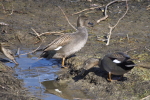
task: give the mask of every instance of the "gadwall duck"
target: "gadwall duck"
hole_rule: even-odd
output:
[[[108,73],[108,79],[106,80],[111,81],[112,81],[111,76],[111,74],[116,75],[121,75],[123,78],[123,75],[129,71],[134,68],[135,64],[134,63],[130,57],[131,56],[129,56],[124,53],[120,52],[115,52],[117,53],[112,53],[105,55],[101,62],[102,69],[103,67]]]
[[[3,45],[5,43],[0,43],[0,52],[2,52],[5,56],[11,60],[17,65],[18,65],[18,64],[15,59],[14,55],[11,51],[11,50],[4,48]]]
[[[85,26],[87,23],[88,18],[85,16],[79,16],[77,20],[77,31],[73,33],[67,33],[57,38],[53,41],[47,46],[43,49],[43,54],[42,52],[41,57],[48,57],[46,56],[48,53],[49,58],[62,58],[62,67],[66,67],[64,66],[64,62],[66,58],[67,57],[68,57],[81,49],[86,44],[88,37],[88,32]]]

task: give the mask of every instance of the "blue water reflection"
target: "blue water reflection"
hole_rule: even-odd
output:
[[[45,87],[44,88],[42,84],[41,86],[41,82],[48,80],[53,80],[57,77],[56,72],[58,72],[60,69],[60,60],[55,59],[51,59],[49,60],[42,58],[44,59],[39,59],[36,57],[29,57],[26,55],[22,55],[18,58],[16,58],[16,59],[19,64],[18,66],[15,66],[15,64],[10,62],[6,63],[6,65],[12,67],[16,72],[15,76],[19,79],[23,80],[25,87],[35,96],[45,100],[66,100],[62,98],[52,94],[44,93]]]

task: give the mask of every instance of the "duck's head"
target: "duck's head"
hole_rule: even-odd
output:
[[[87,24],[91,25],[93,24],[89,22],[88,17],[84,15],[80,15],[77,20],[77,27],[83,27],[89,25]]]
[[[94,58],[91,58],[87,59],[84,63],[84,64],[83,68],[87,70],[95,66],[100,64],[101,60],[102,59]]]
[[[93,67],[98,65],[99,66],[101,62],[101,59],[95,58],[91,58],[87,59],[84,63],[83,68],[81,68],[81,72],[80,75],[84,75],[86,71],[90,70],[92,67],[93,69]]]
[[[82,15],[78,17],[77,22],[77,27],[84,27],[86,24],[88,20],[88,17],[84,15]]]

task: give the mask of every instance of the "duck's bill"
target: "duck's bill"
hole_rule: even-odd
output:
[[[88,25],[92,27],[94,26],[94,23],[90,22],[88,22]]]

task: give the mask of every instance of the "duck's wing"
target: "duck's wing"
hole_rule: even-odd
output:
[[[44,51],[54,50],[58,50],[62,48],[62,47],[66,45],[74,39],[73,36],[73,34],[66,34],[64,35],[63,35],[57,38],[53,41],[47,46],[45,47]]]
[[[115,63],[121,63],[127,60],[129,56],[124,54],[125,53],[117,52],[115,53],[113,53],[109,55],[109,58]]]

